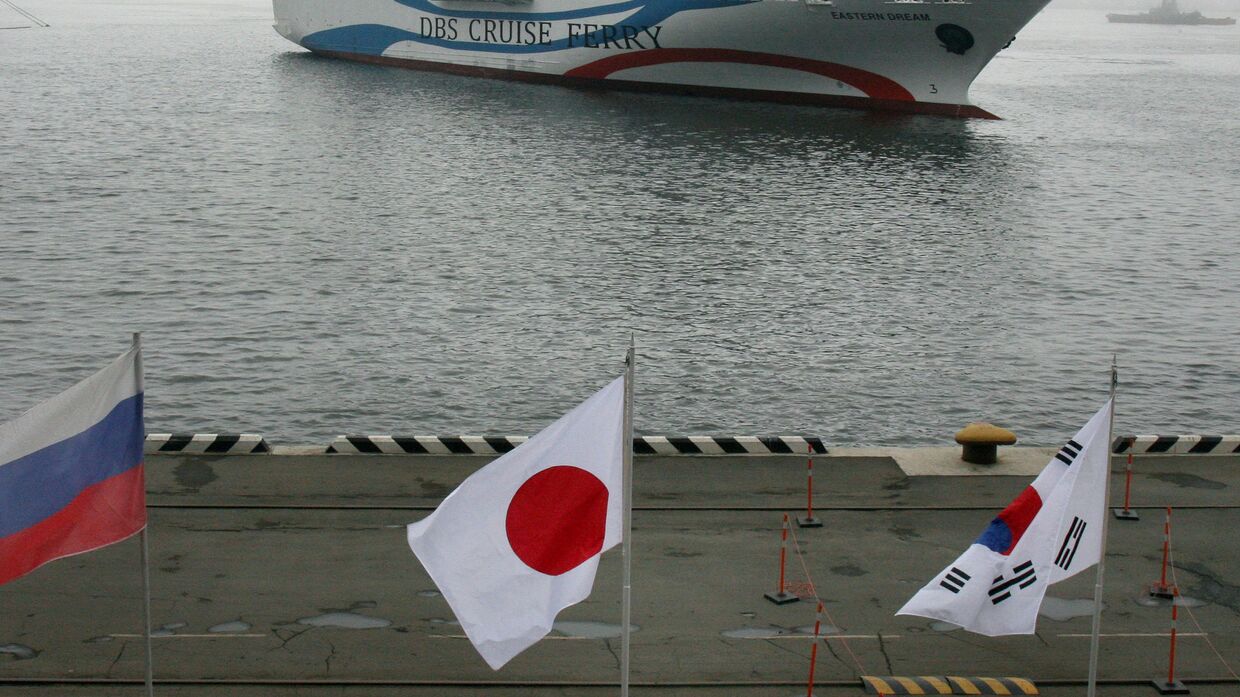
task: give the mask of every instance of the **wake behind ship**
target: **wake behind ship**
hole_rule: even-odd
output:
[[[473,75],[575,86],[654,91],[986,118],[996,117],[968,101],[968,89],[977,75],[1050,0],[588,0],[273,0],[276,31],[314,53],[366,62]]]

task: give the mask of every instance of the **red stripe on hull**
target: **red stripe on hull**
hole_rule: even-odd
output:
[[[615,90],[712,97],[802,105],[823,106],[968,118],[995,119],[999,117],[976,106],[914,101],[906,99],[890,99],[765,90],[656,83],[549,74],[399,58],[384,56],[319,50],[313,52],[324,56],[374,64],[452,74],[590,89]]]
[[[601,79],[621,70],[672,63],[695,62],[732,63],[782,68],[815,74],[845,83],[862,91],[871,99],[913,101],[913,95],[896,82],[875,73],[838,64],[774,54],[722,49],[653,49],[645,51],[630,52],[605,58],[568,71],[566,76]]]
[[[0,585],[16,579],[53,560],[93,550],[126,539],[142,529],[146,523],[144,467],[139,465],[86,489],[60,511],[32,526],[0,540]]]

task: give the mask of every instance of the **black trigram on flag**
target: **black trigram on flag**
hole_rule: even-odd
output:
[[[1071,466],[1083,447],[1073,440],[1069,440],[1067,444],[1054,456],[1066,465]]]
[[[1065,570],[1069,569],[1078,548],[1087,524],[1082,519],[1074,516],[1073,521],[1063,540],[1055,560],[1055,564]]]
[[[1023,589],[1037,581],[1031,560],[1015,566],[1012,571],[1013,575],[1011,579],[1005,580],[1002,574],[995,578],[993,583],[988,592],[992,603],[996,605],[1011,597],[1012,585]]]
[[[953,593],[958,593],[963,587],[967,581],[971,578],[969,574],[958,568],[953,566],[947,573],[942,581],[940,581],[940,585]]]

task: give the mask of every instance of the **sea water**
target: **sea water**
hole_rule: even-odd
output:
[[[0,419],[9,419],[101,366],[143,332],[148,431],[259,432],[276,442],[325,443],[339,433],[532,434],[617,375],[631,335],[638,348],[635,427],[656,434],[811,434],[836,444],[945,444],[966,422],[983,418],[1013,429],[1024,444],[1059,444],[1105,401],[1112,356],[1119,361],[1118,433],[1234,433],[1240,430],[1240,156],[1240,32],[1237,27],[1108,25],[1104,10],[1047,9],[980,75],[971,96],[1003,121],[982,121],[569,89],[410,71],[315,57],[275,34],[265,0],[18,1],[51,27],[0,30]],[[1,6],[0,27],[29,23]]]

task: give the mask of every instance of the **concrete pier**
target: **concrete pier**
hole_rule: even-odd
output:
[[[427,514],[459,481],[491,458],[478,456],[272,455],[148,455],[155,673],[160,695],[613,695],[618,678],[619,550],[605,554],[592,598],[561,613],[562,628],[495,673],[477,656],[405,542],[404,525]],[[827,639],[818,652],[817,694],[862,695],[860,675],[1021,676],[1035,681],[1046,695],[1082,694],[1088,659],[1093,571],[1050,588],[1037,635],[990,639],[892,613],[969,544],[1048,459],[1041,451],[1013,449],[1008,468],[970,476],[917,451],[855,451],[815,458],[815,512],[825,527],[794,531],[787,572],[795,590],[808,595],[813,587],[826,603]],[[776,585],[781,514],[804,511],[805,455],[637,457],[635,461],[633,686],[641,695],[804,695],[815,609],[810,601],[775,607],[762,597]],[[1214,651],[1240,667],[1240,456],[1137,456],[1132,500],[1143,519],[1111,522],[1100,668],[1104,696],[1155,694],[1148,681],[1165,677],[1171,609],[1144,594],[1160,574],[1163,505],[1175,506],[1173,552],[1180,591],[1192,604],[1180,611],[1177,673],[1198,695],[1226,695],[1240,689]],[[93,553],[60,560],[0,589],[0,645],[30,648],[30,659],[0,651],[0,684],[5,695],[130,695],[142,693],[141,575],[137,538]],[[1123,459],[1113,464],[1113,505],[1123,502]]]

